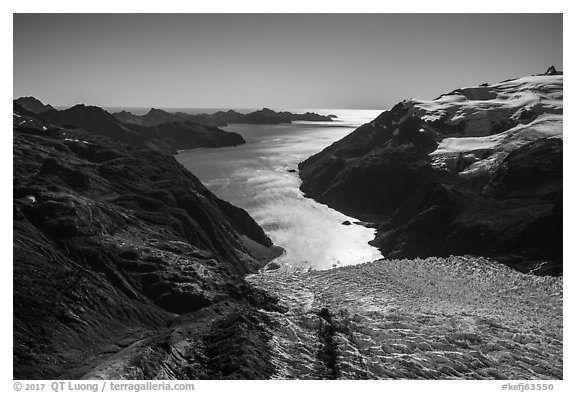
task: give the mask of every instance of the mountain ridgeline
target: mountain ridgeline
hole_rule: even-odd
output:
[[[277,112],[267,108],[245,114],[233,110],[225,111],[221,111],[211,114],[191,114],[180,112],[169,112],[159,109],[152,108],[149,112],[144,115],[135,115],[126,111],[122,111],[114,114],[119,120],[125,123],[152,126],[173,122],[181,122],[186,121],[204,125],[221,127],[230,124],[287,124],[295,121],[332,122],[336,115],[321,115],[313,112],[299,113],[293,113],[285,111]]]
[[[407,258],[472,254],[491,257],[523,271],[533,271],[540,274],[562,274],[562,123],[563,75],[557,71],[544,74],[475,87],[459,89],[431,101],[406,100],[300,164],[301,188],[306,195],[354,217],[377,224],[376,238],[371,242],[387,258]]]
[[[77,105],[64,110],[49,109],[36,114],[41,118],[56,125],[82,128],[93,133],[114,138],[133,145],[142,146],[168,153],[175,153],[179,150],[201,147],[211,147],[234,146],[246,143],[240,134],[224,131],[216,127],[202,125],[188,121],[164,123],[152,126],[145,126],[134,124],[123,123],[114,116],[103,109],[95,106]],[[23,107],[30,110],[27,106]]]
[[[278,112],[266,108],[245,114],[231,110],[226,112],[217,112],[213,114],[189,114],[181,112],[170,112],[153,108],[144,115],[137,115],[124,111],[112,114],[101,108],[79,104],[65,110],[57,110],[33,97],[22,97],[13,101],[20,107],[53,124],[71,127],[78,127],[97,134],[111,137],[127,143],[150,148],[155,150],[173,154],[180,150],[202,147],[216,147],[235,146],[246,143],[241,135],[218,128],[230,124],[283,124],[295,121],[317,121],[330,122],[337,116],[331,115],[326,116],[308,112],[299,114],[284,111]]]
[[[55,109],[50,105],[45,105],[39,100],[34,97],[29,96],[27,97],[21,97],[13,101],[23,108],[33,113],[37,114]]]

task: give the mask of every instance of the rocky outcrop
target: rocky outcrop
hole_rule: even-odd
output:
[[[406,258],[470,254],[493,257],[524,271],[536,270],[542,274],[560,274],[562,267],[562,75],[547,74],[502,82],[498,84],[460,89],[429,102],[410,100],[400,103],[339,141],[300,164],[301,188],[308,196],[350,215],[379,224],[376,237],[371,243],[379,248],[384,256],[392,258]]]
[[[233,110],[225,111],[221,111],[211,114],[189,114],[181,112],[168,112],[158,109],[152,108],[147,114],[139,116],[125,111],[115,113],[116,118],[125,123],[142,125],[147,126],[155,126],[172,122],[193,122],[204,125],[211,126],[224,126],[228,124],[279,124],[290,123],[293,121],[318,121],[331,122],[337,116],[333,115],[326,116],[311,112],[301,113],[293,113],[285,111],[277,112],[267,108],[245,114]]]
[[[282,250],[276,247],[246,212],[217,198],[171,156],[92,131],[55,125],[14,105],[14,142],[13,261],[14,379],[95,378],[117,379],[188,378],[267,378],[275,367],[267,360],[270,321],[260,310],[281,310],[274,299],[246,284],[242,277],[261,268]],[[96,109],[90,109],[99,128],[115,123]],[[227,348],[219,352],[213,348]]]
[[[550,66],[547,71],[542,75],[562,75],[563,73],[562,71],[558,71],[554,66]]]

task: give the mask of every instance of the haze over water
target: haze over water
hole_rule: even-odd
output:
[[[344,220],[357,221],[302,195],[299,187],[301,182],[297,173],[288,172],[302,161],[343,137],[360,125],[373,119],[381,111],[365,110],[314,110],[322,114],[334,114],[338,116],[335,122],[298,122],[282,125],[229,125],[224,130],[240,133],[247,143],[237,147],[194,149],[180,152],[175,158],[193,173],[217,196],[247,210],[272,239],[274,243],[286,249],[286,254],[277,260],[289,268],[304,268],[323,269],[366,262],[382,257],[379,251],[366,243],[374,237],[374,230],[357,225],[341,225]]]

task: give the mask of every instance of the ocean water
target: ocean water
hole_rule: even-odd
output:
[[[217,196],[247,210],[264,229],[276,245],[283,247],[287,252],[277,260],[289,270],[312,269],[319,270],[371,261],[380,257],[379,251],[366,243],[374,237],[374,230],[357,225],[341,225],[344,220],[357,221],[304,196],[299,189],[301,182],[297,172],[288,172],[297,169],[298,163],[340,139],[360,125],[373,119],[381,111],[365,110],[313,110],[318,113],[338,115],[336,122],[298,122],[282,125],[229,125],[223,129],[241,134],[248,143],[235,147],[193,149],[180,152],[175,158],[199,178]]]

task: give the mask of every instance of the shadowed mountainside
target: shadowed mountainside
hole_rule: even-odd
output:
[[[352,216],[378,224],[376,237],[371,243],[379,248],[385,257],[402,258],[472,254],[492,257],[524,271],[536,270],[539,274],[559,274],[562,270],[562,117],[563,78],[560,72],[546,74],[456,90],[431,101],[406,100],[300,164],[301,188],[308,196]]]
[[[46,105],[34,97],[29,96],[27,97],[21,97],[13,101],[23,108],[32,113],[38,114],[44,112],[55,109],[50,105]]]
[[[84,130],[53,125],[14,103],[13,125],[14,167],[13,233],[14,379],[95,378],[120,379],[153,379],[268,378],[275,368],[269,361],[269,332],[271,322],[261,309],[281,311],[275,300],[244,282],[244,275],[254,272],[281,252],[245,211],[217,198],[171,156]]]
[[[111,137],[129,144],[146,147],[159,151],[173,154],[180,150],[202,147],[236,146],[245,143],[241,135],[231,132],[227,132],[210,125],[202,125],[187,120],[166,122],[149,126],[124,123],[103,109],[93,106],[77,105],[65,110],[57,110],[48,105],[44,105],[39,101],[31,97],[14,100],[14,102],[30,112],[35,113],[44,120],[52,124],[69,127],[79,127],[96,134]],[[42,106],[43,110],[37,110]]]

